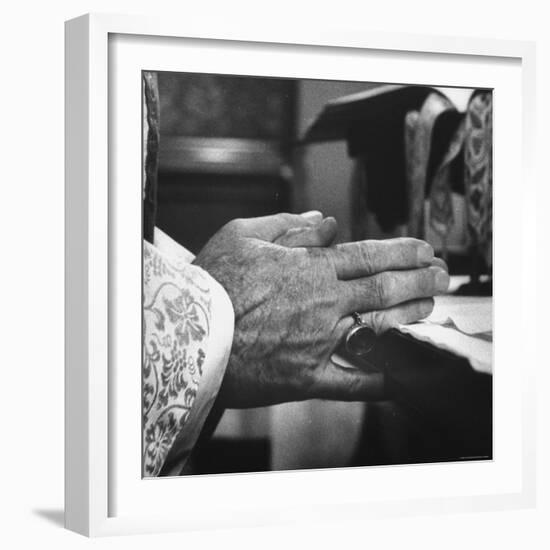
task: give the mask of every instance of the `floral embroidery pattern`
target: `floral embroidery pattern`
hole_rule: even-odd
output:
[[[188,291],[182,290],[175,300],[164,299],[164,306],[170,321],[176,325],[176,329],[175,333],[180,345],[188,345],[191,340],[203,340],[206,330],[201,326],[197,309],[197,304]]]
[[[474,95],[469,105],[465,123],[466,127],[465,150],[465,183],[467,202],[468,224],[473,243],[486,258],[488,265],[492,264],[492,92],[485,92]]]
[[[143,330],[142,385],[143,429],[143,476],[157,476],[161,472],[163,465],[179,434],[184,430],[195,399],[202,374],[202,368],[206,355],[205,345],[207,341],[211,316],[211,296],[200,271],[168,262],[155,247],[145,241],[144,245],[143,286]]]
[[[166,406],[170,398],[176,398],[181,394],[182,390],[186,390],[184,397],[187,398],[187,388],[194,394],[195,392],[193,388],[189,383],[189,376],[195,382],[197,370],[194,357],[187,355],[187,350],[180,347],[176,341],[173,344],[171,357],[162,356],[162,371],[161,373],[162,389],[158,397],[158,408]],[[197,361],[199,361],[201,356],[205,356],[203,350],[199,348],[197,354]],[[202,376],[202,371],[198,373]]]
[[[145,438],[146,448],[146,453],[145,470],[147,474],[153,475],[161,469],[165,458],[169,451],[180,427],[184,425],[188,415],[188,410],[182,417],[177,421],[176,416],[172,411],[168,413],[165,418],[159,420],[154,424],[150,425],[146,430]]]

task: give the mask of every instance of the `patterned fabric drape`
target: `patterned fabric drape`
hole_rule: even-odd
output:
[[[451,164],[460,153],[462,149],[464,140],[464,121],[462,120],[452,136],[443,159],[436,170],[431,183],[429,198],[430,208],[430,225],[441,238],[444,246],[443,254],[446,255],[446,241],[449,233],[454,223],[454,215],[452,203],[451,168]]]
[[[211,324],[211,289],[206,275],[197,268],[162,253],[148,242],[144,242],[143,289],[143,371],[142,389],[143,393],[143,476],[156,476],[160,473],[166,459],[177,437],[188,422],[202,376]]]
[[[467,203],[468,225],[474,249],[483,255],[489,267],[492,266],[492,126],[492,92],[477,92],[471,99],[465,119],[465,139],[464,143],[465,163],[465,184]]]
[[[477,91],[471,98],[464,114],[460,114],[449,100],[435,93],[427,97],[420,111],[409,111],[405,118],[405,149],[409,211],[408,232],[410,236],[424,238],[424,202],[427,197],[429,204],[429,225],[442,240],[445,254],[446,240],[455,222],[452,201],[452,170],[454,161],[463,153],[464,162],[462,171],[463,177],[469,235],[473,253],[483,255],[490,269],[492,261],[492,92]],[[436,135],[435,127],[446,116],[447,133]],[[443,153],[435,156],[434,149],[437,144]]]
[[[413,237],[422,238],[424,229],[424,205],[428,184],[428,175],[429,163],[432,153],[432,141],[435,123],[442,113],[455,109],[452,103],[445,97],[438,93],[432,93],[425,100],[420,111],[409,111],[405,118],[405,153],[407,174],[408,212],[408,234]],[[448,199],[442,186],[434,193],[434,206],[435,214],[439,219],[448,218],[448,223],[452,225],[452,208],[449,213],[450,192]]]

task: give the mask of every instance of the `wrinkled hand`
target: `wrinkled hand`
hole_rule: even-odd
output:
[[[313,398],[360,400],[376,397],[380,389],[380,379],[371,373],[339,367],[330,361],[330,356],[353,322],[350,313],[359,311],[365,323],[379,333],[399,323],[414,322],[429,315],[433,307],[433,296],[447,290],[449,278],[444,264],[433,257],[433,249],[425,242],[415,239],[398,239],[348,243],[327,247],[336,235],[336,221],[332,218],[323,219],[319,212],[304,215],[281,214],[259,218],[233,220],[225,226],[207,243],[193,262],[207,271],[224,287],[232,301],[235,312],[235,328],[232,350],[219,397],[225,407],[250,407]]]

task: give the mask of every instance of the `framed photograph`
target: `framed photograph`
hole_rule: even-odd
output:
[[[535,501],[534,371],[536,353],[530,319],[535,319],[536,290],[526,268],[534,258],[533,233],[534,44],[520,42],[320,29],[213,29],[161,18],[87,14],[66,23],[66,528],[92,536],[418,514],[531,507]]]

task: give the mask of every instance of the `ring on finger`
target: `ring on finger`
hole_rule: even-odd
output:
[[[368,326],[364,322],[358,312],[353,312],[352,317],[355,322],[348,332],[345,339],[346,350],[351,354],[360,357],[369,353],[373,348],[376,342],[376,333]]]

